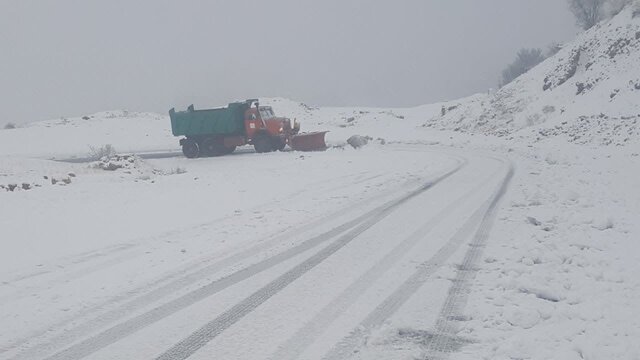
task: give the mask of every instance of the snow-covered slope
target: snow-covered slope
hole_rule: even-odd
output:
[[[553,135],[565,135],[568,140],[583,143],[623,144],[638,136],[640,116],[640,17],[631,5],[609,21],[601,23],[588,31],[578,36],[576,40],[564,46],[560,52],[491,95],[481,95],[455,105],[447,109],[446,115],[431,117],[426,126],[492,134],[505,136],[526,128],[524,135],[535,139]]]

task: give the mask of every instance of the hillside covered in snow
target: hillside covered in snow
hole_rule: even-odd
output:
[[[637,141],[640,129],[640,13],[636,6],[629,6],[611,20],[603,22],[578,36],[576,40],[565,45],[558,53],[493,94],[475,96],[466,101],[452,102],[446,106],[445,115],[439,114],[426,122],[426,126],[462,131],[483,133],[501,136],[522,136],[537,139],[553,136],[561,136],[569,141],[578,143],[623,144],[630,141]]]

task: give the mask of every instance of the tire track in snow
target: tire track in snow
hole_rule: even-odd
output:
[[[200,259],[186,266],[181,270],[148,283],[142,286],[112,297],[98,305],[83,310],[71,317],[62,320],[39,331],[35,331],[0,348],[0,354],[15,350],[43,337],[50,333],[52,329],[68,328],[64,333],[49,340],[40,342],[31,348],[19,350],[20,355],[8,359],[34,358],[41,354],[52,353],[56,347],[65,346],[109,324],[113,324],[127,315],[148,305],[177,292],[182,289],[229,267],[253,257],[290,238],[296,233],[316,228],[336,219],[345,216],[345,214],[398,191],[397,189],[392,191],[379,194],[361,201],[347,209],[342,209],[306,224],[275,236],[268,240],[240,252],[218,260],[214,258]],[[383,175],[377,175],[359,179],[354,183],[361,183],[378,178]],[[365,172],[337,178],[345,179],[355,176],[361,176],[369,173]],[[412,187],[419,181],[413,180],[406,183],[402,187]],[[105,312],[103,310],[119,303],[122,305]],[[88,321],[78,324],[77,319],[88,318]],[[201,265],[214,260],[218,261],[204,267]],[[329,190],[338,189],[337,185],[329,188]],[[108,261],[118,262],[121,258]],[[98,317],[94,314],[99,312],[103,312]],[[193,271],[197,266],[202,269]],[[224,220],[220,218],[213,223]]]
[[[484,216],[480,225],[460,266],[457,270],[453,283],[449,290],[447,297],[436,322],[432,338],[428,345],[424,359],[444,359],[461,345],[461,341],[457,337],[458,321],[463,318],[462,311],[466,305],[471,284],[477,273],[476,265],[484,250],[495,218],[499,201],[506,192],[509,183],[514,174],[514,167],[510,165],[509,170],[502,184]]]
[[[294,247],[208,284],[146,312],[109,328],[96,335],[75,344],[46,358],[48,360],[70,360],[83,358],[140,330],[177,312],[199,301],[217,293],[256,274],[271,268],[322,243],[327,241],[364,222],[369,223],[371,218],[377,218],[382,214],[386,214],[409,199],[425,191],[458,171],[467,162],[461,162],[453,169],[413,191],[374,209],[355,219],[317,236],[313,237]],[[49,343],[46,349],[39,349],[50,352],[57,347],[55,343]],[[19,356],[11,359],[23,359]]]
[[[140,330],[197,302],[221,291],[256,274],[269,269],[336,236],[354,226],[358,224],[357,219],[310,239],[295,247],[230,274],[184,295],[154,308],[142,314],[113,326],[94,336],[53,355],[46,359],[80,359],[93,353],[98,350]],[[156,293],[166,296],[169,289],[175,287],[183,288],[182,284],[170,284],[135,300],[131,308],[139,308],[153,301]],[[114,310],[99,319],[101,323],[110,323],[114,319],[119,319],[131,312],[130,308]],[[208,269],[204,269],[187,277],[184,281],[190,283],[202,280]],[[50,342],[43,348],[38,348],[38,352],[49,352],[57,347],[57,342]],[[82,335],[83,327],[74,330],[73,338],[77,338]],[[228,259],[220,268],[233,265],[235,259]],[[24,353],[16,357],[10,359],[15,360],[21,359]],[[93,324],[89,322],[86,326],[92,328]],[[69,337],[66,332],[63,337]]]
[[[285,342],[279,346],[278,350],[269,357],[272,360],[284,360],[297,359],[310,344],[314,342],[317,336],[325,330],[335,320],[349,308],[374,282],[396,264],[408,252],[431,232],[436,225],[449,216],[462,204],[468,201],[469,197],[487,184],[493,176],[491,175],[481,181],[469,191],[457,198],[438,214],[433,217],[408,237],[401,242],[365,273],[361,276],[321,310],[299,330]],[[446,259],[436,259],[443,256],[440,252],[429,260],[440,267]],[[444,247],[450,246],[449,243],[455,241],[455,236],[446,243]],[[461,244],[457,243],[453,246],[457,249]]]
[[[159,360],[179,360],[188,358],[214,338],[286,287],[349,243],[358,236],[386,217],[402,204],[431,188],[460,169],[459,166],[452,171],[396,200],[384,207],[357,226],[320,251],[258,290],[248,297],[203,326],[186,338],[179,342],[155,359]]]
[[[493,221],[497,204],[505,193],[514,171],[513,166],[509,163],[507,172],[502,182],[491,198],[472,215],[444,247],[440,249],[431,259],[421,265],[419,269],[378,306],[346,337],[332,348],[322,359],[327,360],[341,360],[349,357],[363,344],[363,340],[374,328],[379,326],[396,312],[430,277],[464,242],[472,234],[474,229],[478,228],[464,259],[471,253],[477,255],[479,234],[489,235],[487,229]],[[439,337],[446,341],[444,345],[449,344],[443,327]],[[438,338],[437,334],[434,338]]]
[[[47,285],[58,283],[66,283],[72,279],[80,278],[97,271],[105,269],[139,255],[133,252],[127,255],[113,258],[100,263],[91,265],[86,268],[81,268],[70,274],[71,266],[79,266],[99,258],[108,258],[119,253],[139,247],[144,244],[139,242],[133,242],[113,245],[97,250],[93,250],[59,259],[57,263],[50,264],[39,270],[16,275],[9,279],[4,280],[0,279],[0,288],[9,285],[15,285],[20,282],[51,274],[63,268],[63,274],[55,279],[47,280]],[[363,175],[369,175],[368,171],[345,175],[329,179],[333,181],[341,179],[357,178],[350,184],[357,184],[367,182],[383,176],[383,174],[379,174],[362,178]],[[29,296],[33,293],[33,287],[27,287],[13,294],[0,296],[0,305],[4,302]],[[326,184],[326,180],[311,183],[306,187],[322,193],[344,188],[342,184],[323,189],[318,189],[318,185]],[[226,216],[197,225],[196,227],[210,226],[228,220],[235,216]],[[171,230],[152,238],[156,242],[158,237],[175,237],[182,229],[177,230]],[[259,204],[249,210],[261,209],[268,205],[273,204],[273,201],[268,201]],[[304,191],[290,194],[285,197],[289,199],[308,193]]]

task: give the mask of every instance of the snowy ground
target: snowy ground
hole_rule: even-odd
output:
[[[636,359],[640,358],[638,313],[640,256],[639,234],[640,192],[637,188],[640,148],[634,142],[626,147],[574,145],[559,139],[501,138],[437,130],[421,126],[440,112],[442,104],[409,109],[316,109],[282,99],[268,99],[278,113],[299,119],[304,130],[329,129],[329,143],[340,146],[352,134],[370,135],[372,142],[361,150],[337,147],[321,153],[292,152],[257,154],[247,151],[224,157],[188,160],[179,156],[156,159],[123,158],[124,168],[109,172],[88,164],[47,160],[86,157],[90,148],[110,144],[122,153],[179,150],[164,115],[114,112],[34,124],[24,128],[0,131],[0,185],[14,190],[0,190],[0,359],[142,359],[146,358],[307,359],[413,359],[417,358],[488,359]]]
[[[594,148],[576,147],[551,141],[536,148],[515,151],[519,163],[517,176],[497,222],[466,311],[471,320],[461,325],[461,336],[467,336],[478,342],[462,350],[464,355],[454,356],[460,359],[640,359],[640,348],[636,340],[640,335],[640,281],[637,275],[640,269],[639,234],[640,192],[637,186],[640,167],[639,148]]]

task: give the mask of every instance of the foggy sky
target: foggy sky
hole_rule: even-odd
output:
[[[165,113],[171,107],[183,108],[192,103],[199,107],[223,105],[232,100],[256,97],[282,96],[316,105],[409,106],[457,98],[496,87],[501,71],[522,47],[545,47],[553,41],[563,42],[573,39],[577,30],[564,0],[238,0],[185,1],[151,0],[0,0],[0,126],[10,121],[19,123],[68,116],[78,116],[104,110],[122,109]]]

